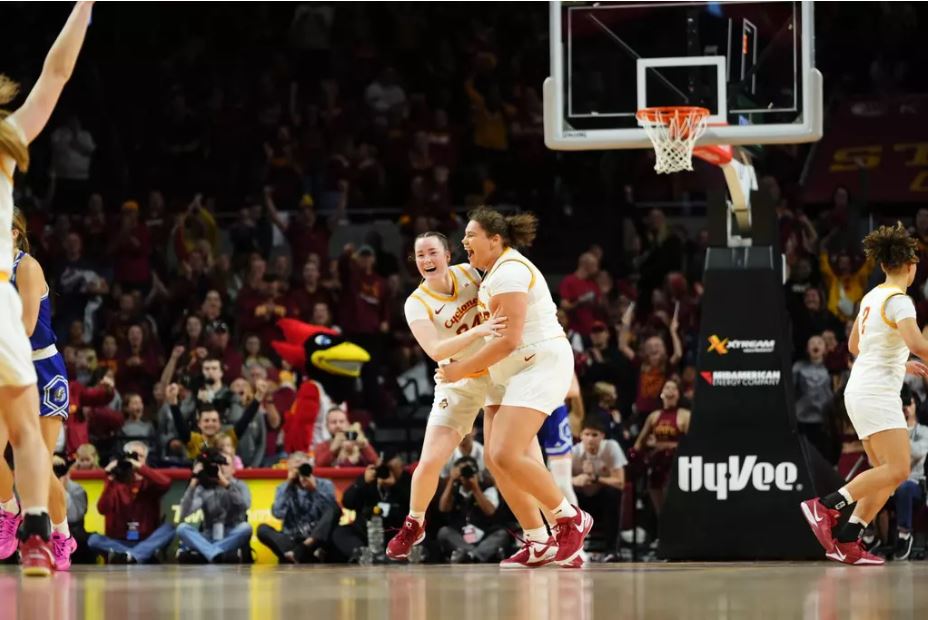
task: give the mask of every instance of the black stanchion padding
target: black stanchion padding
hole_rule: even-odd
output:
[[[689,434],[681,441],[661,517],[659,557],[677,560],[764,560],[823,559],[823,552],[804,520],[799,505],[801,501],[839,487],[841,480],[833,470],[822,466],[823,460],[810,445],[802,445],[796,430],[791,369],[791,338],[782,285],[781,258],[773,245],[738,248],[710,248],[707,254],[699,342],[697,385]]]

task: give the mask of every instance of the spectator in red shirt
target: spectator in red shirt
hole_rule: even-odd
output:
[[[88,537],[88,546],[96,551],[107,554],[107,563],[114,564],[145,563],[151,561],[158,552],[169,544],[174,539],[174,527],[168,522],[162,522],[161,511],[161,500],[170,487],[170,478],[146,464],[148,449],[145,443],[134,441],[126,444],[123,455],[117,460],[113,460],[106,466],[107,480],[97,505],[99,511],[105,518],[105,535],[93,534]]]
[[[152,250],[149,232],[145,224],[139,221],[139,204],[134,201],[127,201],[122,206],[120,222],[120,229],[111,236],[108,251],[114,265],[114,280],[125,287],[140,290],[146,289],[150,280],[151,269],[150,260]]]
[[[99,381],[99,385],[92,387],[85,387],[76,380],[69,381],[69,417],[65,424],[65,431],[66,453],[73,456],[80,446],[90,443],[90,423],[93,419],[95,430],[101,428],[105,433],[108,428],[114,433],[121,428],[124,421],[121,413],[105,407],[113,400],[114,390],[114,382],[109,372]]]
[[[271,274],[265,274],[263,281],[264,285],[260,295],[255,295],[246,303],[240,304],[239,327],[243,330],[257,334],[261,341],[265,345],[278,336],[279,332],[276,324],[278,320],[287,316],[288,309],[285,300],[281,294],[281,282],[278,276]]]
[[[302,286],[291,291],[288,297],[288,303],[291,315],[295,315],[304,322],[312,323],[313,309],[317,303],[325,303],[331,306],[334,300],[330,291],[320,285],[321,275],[318,262],[314,260],[307,260],[302,269]]]
[[[242,375],[243,358],[236,348],[230,345],[230,331],[228,325],[222,319],[216,319],[206,324],[207,346],[210,356],[217,358],[222,362],[223,376],[230,381],[237,379]]]
[[[163,360],[156,353],[151,343],[145,341],[143,328],[137,324],[129,328],[127,334],[127,342],[118,359],[118,366],[119,370],[116,376],[116,383],[120,392],[131,392],[139,394],[148,394],[161,372],[163,365]]]
[[[600,300],[601,291],[596,282],[596,275],[599,271],[599,262],[593,254],[587,252],[579,256],[577,268],[575,272],[566,276],[561,282],[559,289],[561,307],[567,311],[571,327],[585,338],[589,338],[593,322],[597,320],[597,306]]]
[[[346,338],[370,352],[371,361],[364,365],[361,376],[366,409],[378,412],[381,408],[379,389],[380,363],[383,357],[385,342],[385,334],[389,332],[389,300],[386,280],[375,272],[376,259],[373,248],[367,245],[362,246],[354,253],[352,244],[348,244],[339,260],[339,273],[342,286],[341,304],[338,321],[346,328]]]
[[[315,254],[319,257],[321,264],[327,264],[329,256],[328,252],[329,234],[323,227],[317,225],[317,220],[312,197],[308,195],[303,196],[300,202],[299,209],[295,212],[289,213],[286,219],[277,209],[272,197],[273,192],[272,188],[265,188],[265,203],[270,219],[286,237],[291,249],[292,265],[304,265],[311,254]]]
[[[350,423],[347,412],[339,407],[331,407],[327,413],[326,420],[326,428],[331,436],[331,440],[317,442],[314,451],[316,466],[321,467],[365,467],[372,464],[377,464],[379,457],[364,434],[359,423]]]

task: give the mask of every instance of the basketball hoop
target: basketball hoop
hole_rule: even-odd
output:
[[[671,106],[642,108],[636,114],[639,125],[644,128],[654,147],[656,155],[655,171],[659,173],[673,173],[683,171],[693,171],[692,158],[696,142],[706,130],[710,112],[707,108],[688,106]]]

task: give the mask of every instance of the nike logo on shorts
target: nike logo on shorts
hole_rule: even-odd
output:
[[[443,305],[435,311],[435,313],[436,315],[441,313],[441,312],[445,307],[446,303],[445,305]]]
[[[524,361],[527,362],[531,361],[537,354],[533,354],[524,358]]]

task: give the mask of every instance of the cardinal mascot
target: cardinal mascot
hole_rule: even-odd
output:
[[[367,351],[355,344],[347,341],[337,332],[329,328],[308,324],[292,319],[282,319],[277,323],[284,335],[284,341],[272,341],[273,348],[282,359],[291,365],[295,373],[302,375],[294,402],[283,418],[284,446],[285,452],[307,451],[316,443],[330,438],[325,422],[327,413],[332,406],[339,406],[346,401],[353,389],[353,384],[360,375],[362,366],[371,359]]]

